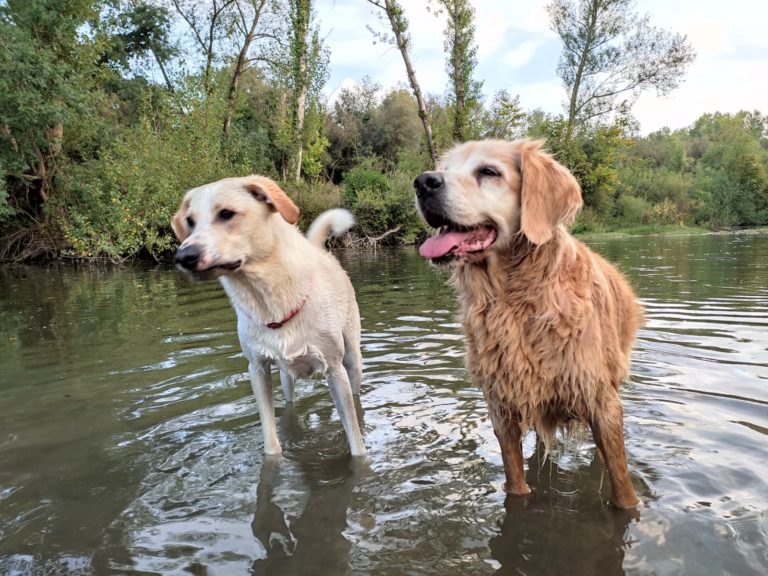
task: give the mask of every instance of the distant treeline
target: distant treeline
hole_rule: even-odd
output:
[[[627,100],[582,118],[577,105],[561,116],[521,109],[518,98],[505,90],[483,100],[479,82],[467,80],[472,90],[462,93],[457,82],[444,95],[417,95],[413,81],[388,91],[366,79],[327,100],[321,91],[327,77],[328,56],[317,31],[311,0],[219,0],[203,4],[190,0],[143,2],[136,0],[6,0],[0,8],[0,258],[161,256],[175,245],[169,223],[184,190],[226,176],[259,173],[277,178],[302,209],[303,226],[328,206],[346,206],[357,215],[359,238],[409,243],[426,233],[414,211],[412,181],[417,173],[432,166],[432,157],[461,140],[489,137],[509,139],[526,136],[545,139],[547,147],[574,172],[582,185],[586,206],[575,226],[582,231],[644,225],[699,225],[714,228],[768,225],[768,118],[757,112],[704,115],[689,128],[640,137]],[[397,2],[368,0],[373,10],[397,7]],[[392,21],[393,31],[406,32],[402,13]],[[452,9],[467,2],[436,2]],[[574,92],[573,103],[589,101]]]

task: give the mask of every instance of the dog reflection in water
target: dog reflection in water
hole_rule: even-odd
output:
[[[282,436],[289,441],[283,457],[266,456],[262,466],[257,493],[256,509],[252,523],[253,534],[266,549],[266,558],[255,561],[251,571],[258,574],[341,574],[349,572],[349,559],[352,543],[344,537],[353,491],[364,475],[365,465],[344,451],[333,454],[330,450],[338,450],[339,442],[334,439],[318,450],[316,446],[306,446],[307,442],[316,440],[315,434],[305,434],[293,406],[288,404],[280,421]],[[302,484],[308,495],[305,507],[298,517],[290,519],[279,504],[281,490],[295,491]],[[358,414],[363,414],[358,405]]]
[[[641,517],[636,509],[618,510],[607,505],[607,498],[595,499],[595,493],[607,488],[604,476],[604,469],[596,453],[590,466],[567,472],[559,468],[556,460],[546,456],[544,444],[538,441],[536,452],[528,459],[526,481],[533,489],[533,496],[523,499],[510,495],[505,500],[506,513],[498,534],[491,538],[488,545],[492,556],[499,564],[496,576],[535,574],[625,576],[623,565],[626,550],[629,545],[629,525]]]

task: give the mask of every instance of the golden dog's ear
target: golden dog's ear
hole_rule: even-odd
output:
[[[259,200],[266,202],[270,207],[278,212],[289,224],[296,224],[299,218],[300,210],[279,186],[279,185],[269,178],[261,176],[251,176],[245,187]]]
[[[571,173],[548,154],[539,149],[540,143],[529,143],[521,153],[521,231],[533,243],[539,245],[550,240],[558,224],[571,224],[583,204],[580,186]]]
[[[172,219],[171,225],[175,235],[179,242],[183,242],[189,235],[184,220],[187,211],[189,207],[189,201],[185,199],[178,210],[174,215]]]

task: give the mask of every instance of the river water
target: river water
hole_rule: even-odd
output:
[[[610,488],[589,435],[565,440],[551,458],[544,458],[532,433],[524,442],[528,481],[535,493],[529,498],[504,497],[501,458],[479,390],[472,388],[463,365],[463,343],[446,274],[428,266],[412,249],[340,256],[355,286],[363,320],[364,377],[362,398],[368,466],[351,466],[342,429],[326,387],[321,379],[298,381],[296,406],[287,409],[276,385],[276,401],[284,458],[277,462],[263,460],[258,414],[236,337],[234,314],[218,284],[194,284],[170,268],[3,267],[0,279],[0,574],[442,575],[489,574],[515,575],[712,574],[768,574],[768,237],[747,235],[590,239],[590,246],[621,266],[646,306],[648,320],[636,347],[631,378],[622,391],[630,472],[643,505],[637,512],[620,512],[607,504]]]

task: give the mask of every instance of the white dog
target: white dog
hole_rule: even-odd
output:
[[[173,218],[172,227],[181,244],[175,256],[178,265],[197,279],[219,278],[237,314],[239,340],[248,362],[252,387],[258,403],[264,438],[265,454],[280,454],[282,450],[277,436],[272,393],[271,366],[273,362],[279,367],[281,383],[287,401],[292,402],[295,378],[321,373],[327,378],[332,397],[346,433],[353,456],[362,456],[365,451],[357,419],[353,394],[359,394],[361,381],[360,320],[353,287],[337,260],[321,246],[329,234],[342,234],[354,224],[353,215],[342,209],[328,210],[316,219],[304,237],[295,226],[300,211],[275,182],[264,176],[225,179],[190,190]]]

